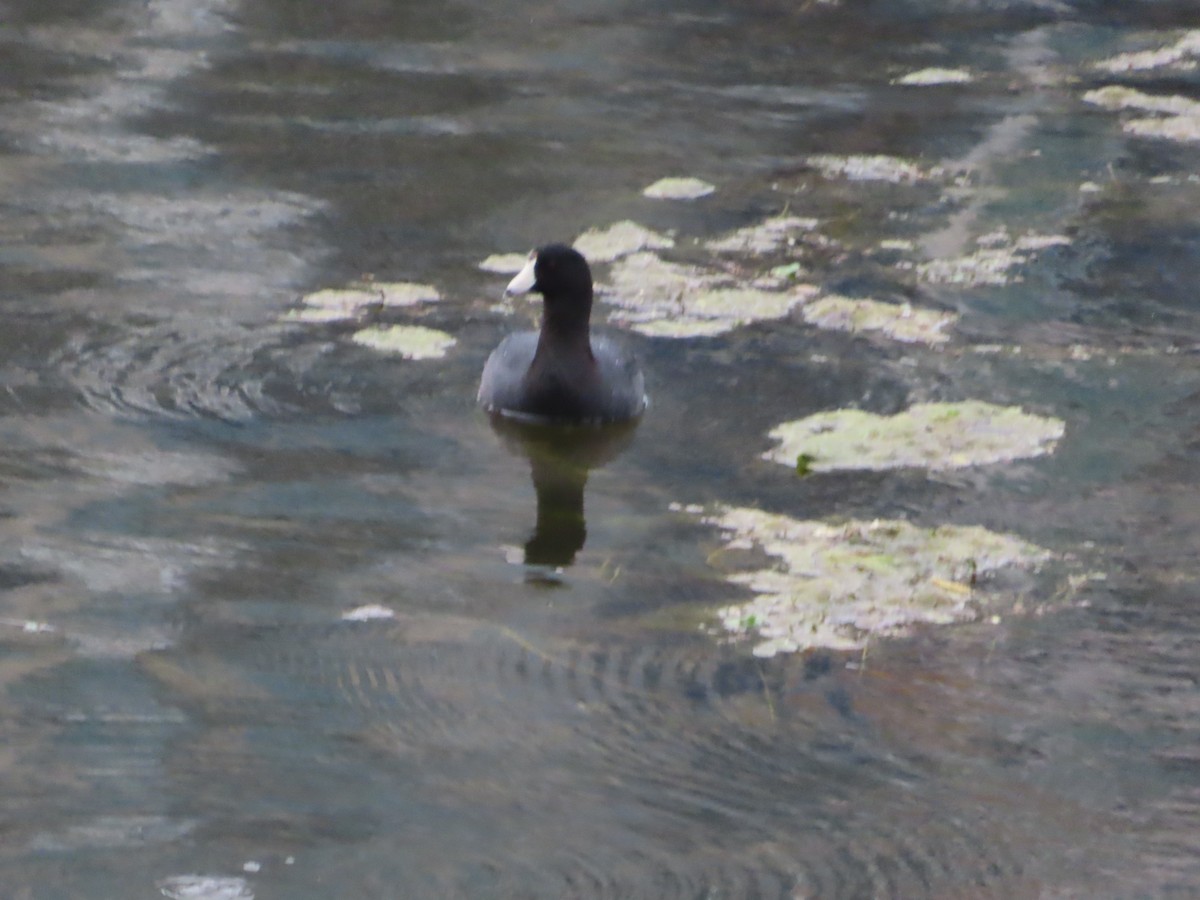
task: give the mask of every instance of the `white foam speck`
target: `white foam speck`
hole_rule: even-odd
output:
[[[168,877],[157,882],[156,885],[164,896],[177,900],[253,900],[254,895],[245,879],[237,877],[204,876],[196,875],[181,875]]]
[[[342,621],[356,622],[391,619],[395,617],[395,612],[389,608],[376,604],[367,604],[344,612],[341,617]]]

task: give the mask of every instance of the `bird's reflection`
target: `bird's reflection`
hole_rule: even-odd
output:
[[[557,568],[570,565],[586,541],[586,524],[584,510],[584,493],[590,471],[614,459],[631,441],[637,426],[636,421],[600,426],[581,425],[575,426],[551,425],[523,421],[499,415],[490,417],[492,428],[509,450],[528,459],[537,499],[535,527],[524,548],[526,565]]]

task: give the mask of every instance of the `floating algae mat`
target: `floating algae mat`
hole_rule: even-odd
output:
[[[1157,49],[1122,54],[1097,64],[1097,68],[1114,73],[1124,73],[1150,70],[1167,67],[1180,69],[1185,71],[1194,69],[1200,59],[1200,30],[1193,30],[1184,34],[1175,44]]]
[[[749,508],[723,507],[701,518],[724,532],[730,550],[759,550],[775,560],[775,566],[728,575],[730,581],[747,586],[757,594],[751,601],[721,609],[718,614],[722,627],[735,635],[755,635],[760,641],[752,651],[761,658],[813,647],[860,649],[873,637],[902,635],[915,625],[969,621],[979,617],[975,584],[998,570],[1009,568],[1032,569],[1049,558],[1048,551],[1015,537],[974,526],[919,527],[900,520],[853,521],[842,524],[806,521]]]
[[[968,83],[974,80],[970,70],[959,68],[950,69],[933,67],[912,72],[897,79],[892,83],[908,86],[930,86]]]
[[[905,467],[948,469],[1040,456],[1051,452],[1066,429],[1061,419],[1030,414],[1017,407],[1005,407],[978,401],[917,404],[891,417],[849,408],[816,414],[803,419],[779,425],[768,434],[780,444],[763,457],[807,471],[860,470],[881,470]]]
[[[440,295],[436,288],[429,285],[405,282],[365,282],[353,284],[345,288],[323,289],[302,297],[303,306],[286,314],[285,319],[314,323],[329,322],[355,318],[372,306],[406,307],[440,300]]]
[[[354,342],[372,349],[385,352],[396,353],[407,359],[431,359],[443,357],[448,349],[456,344],[455,338],[445,332],[421,326],[397,325],[384,327],[372,327],[360,330],[351,337]]]
[[[484,271],[500,274],[515,274],[521,271],[528,261],[529,255],[525,253],[507,253],[503,254],[492,254],[478,264],[478,268]]]
[[[905,183],[911,184],[933,178],[940,178],[946,173],[939,167],[924,169],[913,161],[885,155],[859,155],[839,156],[828,154],[820,154],[807,157],[807,163],[827,178],[844,178],[851,181],[884,181],[896,184]]]
[[[877,332],[898,341],[910,343],[939,344],[950,340],[945,330],[957,320],[957,314],[933,310],[916,308],[907,303],[900,304],[886,303],[865,298],[857,299],[836,295],[826,295],[805,305],[802,310],[805,321],[825,329],[847,331],[852,333]]]
[[[813,217],[785,216],[772,217],[755,225],[747,226],[723,237],[708,241],[705,246],[711,251],[719,253],[742,253],[756,255],[762,255],[770,253],[795,242],[800,234],[814,230],[820,222]]]
[[[625,220],[614,224],[606,229],[589,229],[577,238],[573,246],[591,262],[610,262],[629,254],[648,249],[666,249],[674,246],[673,239],[655,232],[629,220]]]
[[[1185,142],[1200,141],[1200,102],[1178,95],[1152,95],[1123,86],[1109,86],[1086,92],[1083,96],[1084,101],[1112,110],[1132,109],[1162,115],[1126,120],[1122,126],[1124,131],[1137,136],[1162,138]]]
[[[669,263],[650,253],[637,253],[619,261],[613,266],[611,290],[605,296],[606,300],[623,308],[611,319],[634,330],[652,337],[687,338],[717,335],[755,321],[780,318],[817,292],[811,285],[792,285],[786,290],[765,290],[738,284],[722,273],[713,273],[691,266]]]
[[[642,192],[644,196],[654,199],[668,199],[685,200],[698,199],[711,194],[716,190],[715,186],[698,178],[690,177],[668,177],[655,182],[647,187]]]
[[[1063,235],[1049,235],[1029,234],[1014,238],[1002,229],[978,238],[976,242],[979,246],[974,252],[952,259],[936,259],[918,263],[904,262],[898,268],[915,270],[919,278],[927,283],[963,286],[1003,286],[1023,279],[1014,269],[1034,259],[1041,250],[1071,245],[1071,239]]]

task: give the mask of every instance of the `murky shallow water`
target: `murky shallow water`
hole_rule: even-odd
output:
[[[1190,896],[1197,890],[1196,614],[1197,202],[1200,145],[1127,136],[1119,113],[1084,103],[1083,92],[1113,82],[1197,98],[1196,73],[1187,67],[1115,76],[1094,66],[1118,53],[1167,46],[1200,20],[1187,4],[951,3],[541,7],[157,2],[4,6],[0,246],[3,516],[0,520],[1,884],[10,897],[157,896],[161,891],[216,897],[542,896],[547,897]],[[814,329],[797,314],[692,342],[627,337],[645,361],[655,406],[617,458],[585,476],[586,543],[539,545],[572,561],[562,571],[520,564],[539,514],[529,463],[472,406],[483,357],[518,320],[493,311],[503,279],[475,268],[481,259],[628,218],[675,235],[681,259],[700,255],[698,243],[786,209],[818,219],[829,242],[804,259],[824,289],[958,311],[952,342],[940,350]],[[746,597],[711,565],[719,536],[671,503],[759,506],[801,518],[888,517],[1010,531],[1060,554],[1062,571],[1020,583],[1030,613],[873,643],[866,658],[819,651],[762,661],[696,627],[717,606]],[[1065,419],[1068,434],[1050,458],[944,473],[842,473],[803,478],[760,458],[776,423],[847,405],[889,414],[918,401],[969,398],[1019,405]],[[301,294],[371,276],[436,284],[441,303],[368,313],[363,322],[429,325],[459,340],[443,360],[406,362],[353,344],[354,324],[287,321]],[[996,229],[1070,237],[1032,259],[1003,287],[919,282],[896,261],[958,258]],[[813,154],[890,154],[969,173],[965,180],[895,185],[824,177],[805,161]],[[639,191],[663,175],[699,175],[719,190],[695,204],[647,200]],[[909,89],[891,81],[926,66],[969,67],[970,83]],[[393,618],[343,622],[343,613],[377,604]],[[576,499],[585,473],[574,472],[555,488]],[[1091,571],[1108,577],[1074,590],[1063,579]],[[912,251],[879,251],[880,240],[911,240]]]

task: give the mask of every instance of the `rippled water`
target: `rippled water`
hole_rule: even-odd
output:
[[[1200,21],[1192,3],[922,0],[711,4],[337,4],[199,0],[46,4],[15,0],[0,6],[0,500],[0,894],[6,897],[1075,897],[1192,896],[1200,889],[1196,549],[1200,144],[1136,138],[1082,93],[1111,82],[1200,100],[1193,67],[1112,76],[1095,64],[1116,54],[1170,45]],[[654,405],[640,427],[600,447],[494,433],[472,402],[485,353],[522,320],[494,309],[505,278],[477,269],[480,260],[628,218],[675,236],[685,258],[705,240],[785,210],[817,218],[826,241],[805,262],[822,288],[955,310],[962,319],[941,350],[817,330],[795,315],[691,342],[626,337],[644,360]],[[801,518],[876,517],[986,525],[1052,549],[1061,570],[1023,586],[1026,613],[872,643],[866,656],[815,651],[763,661],[699,628],[716,606],[746,597],[711,564],[719,536],[670,505],[719,502],[767,508]],[[969,398],[1019,405],[1065,419],[1067,435],[1050,458],[943,474],[855,472],[804,478],[760,458],[776,423],[844,405],[891,413],[917,401]],[[367,312],[364,322],[426,324],[458,339],[443,360],[408,361],[353,344],[354,323],[310,324],[285,317],[304,293],[365,278],[436,284],[440,303]],[[1001,287],[915,283],[879,241],[909,240],[913,258],[955,259],[999,229],[1066,236]],[[826,179],[805,162],[812,153],[902,156],[963,174],[940,186]],[[666,174],[705,177],[719,190],[696,203],[648,200],[639,191]],[[908,89],[894,79],[930,66],[971,68],[970,84]]]

